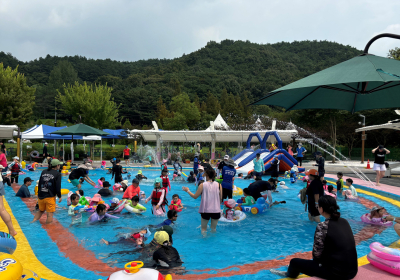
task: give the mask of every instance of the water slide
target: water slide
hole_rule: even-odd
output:
[[[239,164],[239,163],[249,156],[254,153],[254,150],[250,149],[246,149],[242,151],[238,154],[232,158],[235,162],[238,166]]]

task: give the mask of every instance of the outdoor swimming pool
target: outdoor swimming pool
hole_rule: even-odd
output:
[[[182,182],[171,182],[172,190],[167,197],[170,202],[172,194],[178,194],[186,208],[180,213],[174,228],[174,246],[179,251],[187,272],[183,275],[174,276],[175,279],[280,279],[268,271],[271,268],[281,267],[280,260],[293,255],[311,251],[316,223],[309,222],[303,205],[296,196],[305,183],[299,181],[292,185],[289,180],[284,180],[290,189],[278,189],[280,193],[273,193],[273,200],[284,200],[288,203],[275,206],[266,213],[257,215],[248,214],[243,222],[229,224],[219,223],[216,234],[208,233],[207,237],[203,237],[200,232],[200,217],[198,210],[200,199],[195,200],[182,190],[182,186],[189,186],[194,193],[194,185]],[[122,269],[126,262],[135,260],[148,261],[137,254],[130,252],[131,248],[125,246],[100,244],[100,239],[114,241],[120,236],[149,225],[161,223],[165,218],[152,216],[149,202],[147,212],[140,216],[123,211],[119,219],[113,219],[105,223],[90,225],[85,221],[91,213],[84,213],[84,220],[82,224],[70,226],[71,220],[66,210],[59,210],[54,214],[59,225],[44,226],[39,223],[29,224],[33,217],[26,204],[16,196],[11,187],[6,187],[6,199],[38,259],[46,266],[58,274],[71,279],[106,279],[110,273],[106,267],[117,267]],[[340,197],[338,201],[342,216],[348,220],[354,232],[362,240],[357,247],[359,258],[369,253],[369,244],[375,240],[386,246],[399,239],[391,226],[378,235],[382,228],[366,225],[360,221],[360,216],[369,210],[361,203],[345,201]],[[148,197],[153,188],[154,178],[160,175],[159,171],[143,169],[143,173],[150,180],[143,180],[140,185]],[[359,193],[361,197],[385,207],[390,214],[400,216],[400,209],[393,205],[376,197]],[[112,184],[111,175],[99,170],[91,170],[89,175],[96,182],[100,177],[104,177]],[[98,190],[84,182],[82,186],[86,196],[92,197]],[[251,181],[236,178],[235,183],[236,187],[245,188]],[[35,181],[39,178],[40,170],[20,176],[20,182],[28,175]],[[73,190],[73,186],[66,181],[68,176],[64,176],[61,187]],[[131,172],[133,178],[139,169],[135,168]],[[60,205],[66,207],[66,195]],[[122,198],[122,193],[117,193],[115,197]],[[107,203],[112,197],[104,199]],[[98,261],[105,264],[99,266]],[[32,194],[34,186],[30,187]],[[150,242],[152,235],[146,243]]]

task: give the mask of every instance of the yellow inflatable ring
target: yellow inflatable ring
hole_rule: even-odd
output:
[[[124,268],[126,268],[124,269],[130,272],[128,273],[134,273],[138,272],[141,267],[143,267],[144,263],[140,261],[132,261],[134,262],[127,263]]]
[[[2,265],[2,270],[0,270],[0,279],[20,279],[23,272],[23,267],[20,261],[19,261],[13,256],[9,254],[1,254],[0,252],[0,262],[4,262],[3,267]]]
[[[242,189],[237,187],[235,185],[234,187],[233,192],[233,196],[241,196],[243,195],[243,191]],[[235,188],[236,187],[236,190]]]
[[[152,166],[150,165],[144,165],[143,167],[147,168]]]
[[[61,189],[61,195],[66,195],[70,192],[69,191],[68,189]]]

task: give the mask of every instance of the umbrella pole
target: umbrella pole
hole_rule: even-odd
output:
[[[65,151],[64,142],[64,138],[63,140],[63,162],[65,162]]]
[[[101,140],[101,146],[100,159],[100,165],[102,161],[102,137]]]

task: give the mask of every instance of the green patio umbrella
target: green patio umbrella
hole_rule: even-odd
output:
[[[109,135],[109,133],[103,131],[84,124],[77,124],[70,127],[65,128],[57,131],[52,132],[52,134],[67,135],[72,135],[91,136],[89,135],[102,136]]]
[[[337,109],[349,111],[353,113],[358,111],[382,108],[393,108],[400,107],[400,61],[368,54],[368,49],[372,42],[383,37],[388,37],[400,39],[400,35],[390,34],[382,34],[373,38],[367,45],[363,54],[346,61],[275,90],[271,92],[263,98],[251,105],[273,105],[283,107],[287,110],[308,109]]]
[[[55,131],[51,134],[68,135],[72,135],[72,141],[74,135],[87,136],[102,136],[109,135],[109,133],[103,131],[84,124],[77,124],[70,127],[65,128],[57,131]],[[102,161],[102,139],[101,142],[101,150],[100,161]],[[71,146],[72,153],[71,154],[71,159],[73,163],[73,146]]]

